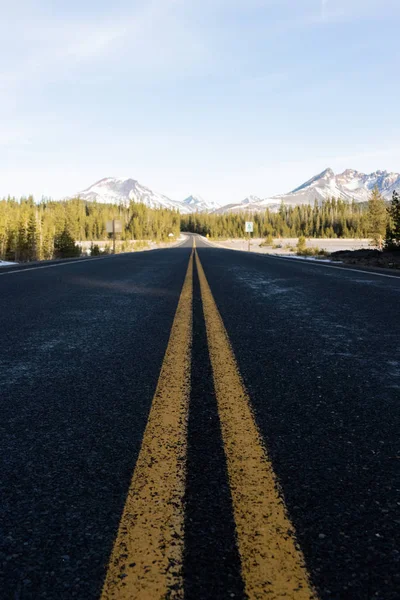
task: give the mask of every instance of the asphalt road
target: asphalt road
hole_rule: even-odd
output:
[[[195,254],[191,237],[181,247],[35,268],[9,268],[0,270],[0,597],[5,600],[48,599],[169,598],[201,599],[250,598],[319,598],[323,600],[393,600],[399,598],[400,518],[399,504],[400,278],[214,248],[197,237]],[[144,526],[161,540],[158,548],[146,547],[147,529],[141,530],[142,555],[153,567],[152,592],[129,592],[141,576],[131,555],[137,544],[115,558],[121,534],[129,542],[130,531],[143,516]],[[271,547],[257,545],[247,532],[253,521],[254,537],[263,540],[251,504],[260,512],[267,505],[278,506],[262,517],[275,527]],[[162,407],[174,401],[180,396],[179,413],[158,440],[157,418],[163,422]],[[229,369],[230,352],[235,356],[238,375],[234,390],[222,396],[231,382],[218,382]],[[282,559],[284,572],[277,575],[271,561],[286,543],[294,544]],[[177,457],[169,472],[168,461],[147,450],[151,443]],[[234,428],[236,401],[248,421],[240,438],[240,420]],[[160,512],[172,505],[168,536],[162,514],[151,512],[153,503]],[[295,572],[305,581],[286,593],[284,587]],[[259,475],[247,497],[249,463]],[[138,492],[150,482],[150,491],[137,510]],[[120,586],[113,587],[112,565],[118,565]],[[164,471],[153,477],[151,469],[158,460]],[[267,478],[271,475],[277,484],[267,491]],[[159,500],[167,493],[174,494],[174,501]],[[239,435],[230,449],[229,436]],[[247,449],[256,453],[246,461]],[[202,269],[212,292],[207,291]]]

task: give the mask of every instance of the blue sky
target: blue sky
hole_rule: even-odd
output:
[[[249,194],[265,196],[286,192],[328,166],[339,172],[350,167],[366,172],[383,169],[400,172],[400,2],[396,0],[153,0],[146,1],[106,0],[16,0],[1,7],[0,40],[0,196],[30,194],[58,198],[75,193],[105,176],[130,177],[177,200],[194,193],[221,203],[239,201]]]

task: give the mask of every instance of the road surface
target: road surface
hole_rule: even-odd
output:
[[[3,600],[72,599],[184,598],[190,600],[281,598],[335,600],[393,600],[399,597],[399,524],[400,278],[214,248],[196,236],[189,236],[182,247],[36,267],[11,267],[0,271],[0,450],[0,587]]]

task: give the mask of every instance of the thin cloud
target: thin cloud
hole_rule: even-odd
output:
[[[106,61],[110,64],[114,61],[118,68],[140,73],[169,68],[175,71],[195,64],[204,66],[211,58],[211,53],[206,43],[195,29],[194,24],[185,21],[182,6],[174,0],[160,0],[144,4],[135,12],[116,16],[112,19],[86,22],[58,19],[19,22],[13,31],[12,25],[7,31],[0,26],[0,35],[4,34],[0,45],[5,47],[17,36],[25,42],[7,64],[7,68],[0,69],[0,88],[11,91],[13,87],[50,78],[63,80],[64,72],[70,80],[69,68],[76,69],[88,67],[93,68],[95,62]]]

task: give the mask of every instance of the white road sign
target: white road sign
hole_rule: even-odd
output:
[[[122,222],[119,220],[114,220],[114,227],[113,225],[113,221],[107,221],[106,224],[106,229],[107,233],[113,233],[115,230],[115,233],[122,233]]]
[[[253,231],[253,222],[245,222],[245,232],[250,233],[254,232]]]

